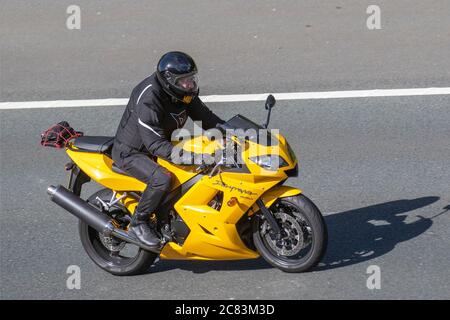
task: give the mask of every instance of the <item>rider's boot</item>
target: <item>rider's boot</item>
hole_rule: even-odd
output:
[[[150,220],[149,219],[149,215],[144,213],[139,212],[135,212],[132,218],[129,229],[129,234],[134,235],[138,239],[144,244],[148,246],[156,249],[160,248],[161,244],[161,240],[156,231],[154,226],[149,224]]]

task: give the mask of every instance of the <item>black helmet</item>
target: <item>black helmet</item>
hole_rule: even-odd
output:
[[[197,68],[193,58],[183,52],[173,51],[174,52],[169,52],[163,55],[160,59],[157,66],[157,77],[161,85],[165,92],[175,99],[183,102],[187,104],[189,103],[198,95],[199,91],[197,77]]]

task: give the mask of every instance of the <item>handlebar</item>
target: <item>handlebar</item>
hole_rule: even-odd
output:
[[[225,122],[226,123],[220,123],[216,125],[216,128],[220,130],[221,132],[225,134],[226,132],[226,130],[234,130],[235,128]]]

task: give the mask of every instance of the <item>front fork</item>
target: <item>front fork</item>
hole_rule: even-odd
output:
[[[260,197],[256,202],[261,212],[268,222],[271,228],[277,235],[281,234],[281,230],[277,222],[272,213],[265,205]]]
[[[303,191],[294,187],[279,185],[265,192],[255,203],[254,209],[261,211],[266,220],[273,231],[279,238],[281,235],[281,231],[280,227],[273,214],[269,208],[277,199],[287,197],[295,196],[301,193]]]

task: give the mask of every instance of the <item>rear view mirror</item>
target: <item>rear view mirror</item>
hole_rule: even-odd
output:
[[[276,101],[273,95],[270,94],[267,98],[266,101],[265,105],[265,109],[269,111],[268,112],[266,122],[267,123],[263,124],[263,128],[267,128],[270,120],[271,109],[274,107]]]
[[[266,100],[265,107],[266,110],[271,110],[269,109],[273,108],[276,102],[276,101],[273,95],[270,94],[267,98]]]

